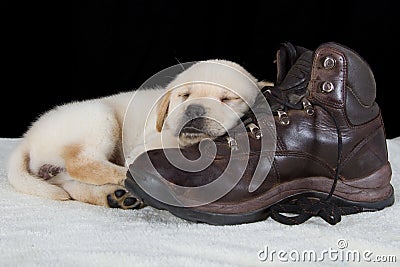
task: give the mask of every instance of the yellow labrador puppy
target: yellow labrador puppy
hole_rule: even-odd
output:
[[[11,155],[8,167],[8,179],[16,190],[25,193],[57,200],[74,200],[108,207],[137,208],[143,206],[133,195],[125,190],[124,183],[129,164],[141,153],[147,150],[165,147],[177,147],[193,144],[205,138],[212,138],[222,135],[237,122],[237,117],[243,115],[254,102],[257,94],[257,80],[241,66],[233,62],[225,60],[209,60],[197,62],[179,74],[164,88],[150,88],[120,93],[106,97],[61,105],[45,113],[35,121],[24,135],[20,143]]]

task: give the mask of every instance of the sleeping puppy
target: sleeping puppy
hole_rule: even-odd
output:
[[[138,208],[143,205],[135,196],[125,190],[124,183],[129,164],[141,153],[151,149],[187,146],[198,142],[205,138],[214,138],[223,134],[237,123],[237,118],[242,116],[254,102],[258,91],[257,80],[241,66],[233,62],[224,60],[210,60],[197,62],[179,74],[164,88],[150,88],[120,93],[106,97],[64,104],[46,112],[35,121],[24,135],[20,143],[11,155],[8,167],[8,179],[16,190],[25,193],[57,200],[74,200],[97,205],[127,209]]]

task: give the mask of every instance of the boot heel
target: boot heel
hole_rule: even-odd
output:
[[[363,209],[362,211],[373,211],[380,210],[386,207],[391,206],[394,202],[394,189],[390,183],[392,174],[390,163],[388,163],[372,174],[360,179],[349,181],[343,181],[338,184],[334,197],[338,202],[339,206],[357,206]]]

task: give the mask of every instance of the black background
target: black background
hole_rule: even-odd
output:
[[[275,80],[276,71],[274,63],[275,53],[281,42],[286,41],[315,50],[322,43],[332,41],[348,46],[360,54],[371,66],[377,85],[377,102],[381,108],[388,138],[400,136],[397,114],[399,84],[398,57],[398,21],[394,6],[386,1],[239,1],[138,1],[82,0],[60,7],[53,4],[39,4],[33,1],[26,5],[16,1],[3,2],[2,29],[3,52],[2,57],[2,100],[1,111],[2,119],[0,137],[21,137],[32,121],[48,109],[67,102],[103,96],[139,87],[145,80],[164,68],[184,62],[216,58],[232,60],[240,64],[259,79]]]

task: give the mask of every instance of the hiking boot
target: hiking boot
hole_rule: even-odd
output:
[[[142,154],[130,165],[125,185],[128,190],[141,198],[144,203],[159,209],[164,209],[183,219],[217,225],[248,223],[263,220],[270,216],[276,221],[286,224],[301,224],[316,215],[333,225],[341,221],[341,216],[360,212],[380,210],[394,203],[394,192],[390,182],[392,173],[388,158],[385,131],[379,106],[375,101],[376,87],[373,74],[367,63],[354,51],[338,43],[323,43],[314,52],[285,42],[277,52],[278,77],[275,86],[262,88],[263,95],[270,105],[274,124],[270,126],[267,116],[255,119],[254,110],[263,109],[258,102],[242,120],[248,131],[237,131],[233,136],[216,138],[212,144],[205,142],[180,149],[157,149]],[[197,189],[214,183],[218,186],[216,182],[225,175],[225,183],[232,183],[231,189],[224,195],[206,203],[199,201]],[[181,154],[189,160],[205,159],[212,162],[205,168],[195,172],[182,169],[171,163],[171,158],[179,158]],[[262,145],[262,140],[276,138],[275,151],[266,151]],[[241,149],[242,139],[248,140],[249,149]],[[254,175],[264,175],[262,180],[255,181]],[[212,196],[218,188],[208,191]],[[245,168],[240,167],[242,160]]]

